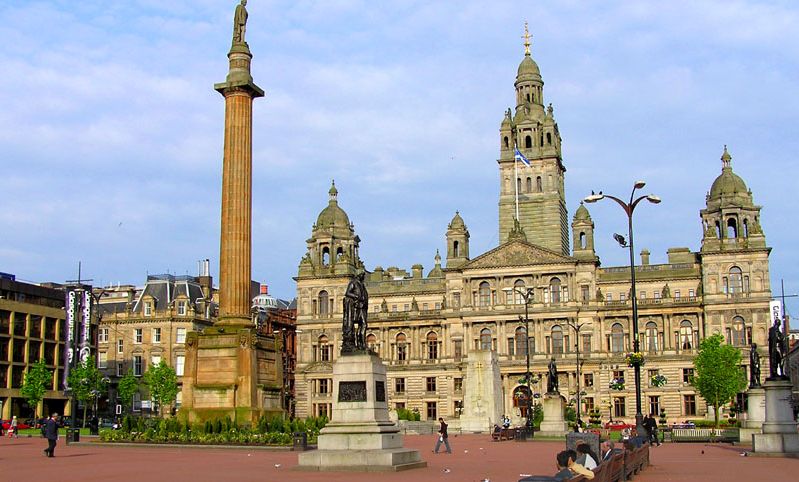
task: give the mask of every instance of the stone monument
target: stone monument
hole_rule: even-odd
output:
[[[259,335],[251,315],[252,296],[251,289],[252,105],[255,98],[264,96],[264,91],[254,84],[250,71],[252,55],[243,37],[247,19],[246,0],[241,0],[235,11],[233,40],[229,53],[229,71],[225,82],[213,86],[225,99],[225,117],[222,184],[220,258],[219,315],[213,326],[187,335],[185,370],[183,378],[183,400],[180,416],[195,421],[227,416],[239,423],[253,423],[263,414],[281,412],[282,364],[274,337]]]
[[[792,385],[785,369],[785,357],[787,353],[787,340],[780,328],[781,322],[777,317],[769,331],[769,367],[770,375],[763,384],[765,392],[765,421],[762,425],[762,433],[753,435],[753,450],[756,454],[773,455],[799,454],[799,433],[797,433],[797,425],[794,419],[791,402],[792,398]]]
[[[542,403],[543,415],[539,434],[547,436],[562,436],[568,432],[568,424],[565,420],[564,415],[565,399],[559,392],[557,373],[557,366],[554,357],[549,361],[547,376],[547,392],[544,394]]]
[[[363,281],[364,274],[360,273],[351,279],[345,292],[341,355],[333,364],[333,405],[331,421],[320,432],[317,450],[300,453],[298,457],[298,470],[321,471],[395,471],[426,467],[417,450],[403,448],[403,439],[398,427],[389,417],[387,400],[386,369],[379,356],[367,348],[365,337],[367,322],[368,294]]]
[[[460,419],[461,428],[462,432],[472,432],[476,433],[489,432],[493,429],[493,424],[501,424],[503,412],[502,391],[499,367],[496,353],[492,350],[474,350],[469,352],[467,359],[466,373],[464,379],[464,401],[463,412]]]
[[[740,437],[742,441],[750,441],[752,435],[761,432],[763,422],[765,421],[765,390],[762,388],[760,380],[760,356],[757,350],[757,345],[752,343],[750,347],[750,376],[749,387],[747,391],[747,402],[746,419],[742,425]]]

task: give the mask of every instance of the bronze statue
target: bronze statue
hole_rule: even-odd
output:
[[[240,4],[236,6],[234,17],[233,39],[233,43],[245,43],[245,39],[246,23],[248,18],[248,14],[246,8],[247,0],[241,0]]]
[[[547,381],[547,393],[558,393],[558,386],[557,367],[554,356],[550,361],[548,366]]]
[[[357,351],[366,350],[366,337],[368,302],[368,294],[364,282],[364,272],[360,272],[349,281],[344,297],[343,334],[342,353],[351,353]]]
[[[787,351],[787,347],[786,338],[780,327],[781,322],[779,318],[775,318],[773,326],[769,330],[768,340],[769,344],[769,363],[770,375],[767,380],[779,380],[788,379],[786,374],[784,362]]]
[[[757,350],[757,345],[754,343],[752,343],[750,349],[750,381],[749,388],[757,388],[761,386],[760,379],[761,370],[760,363],[760,356]]]

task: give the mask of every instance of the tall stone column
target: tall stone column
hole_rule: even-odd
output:
[[[264,91],[254,84],[250,71],[252,55],[246,42],[234,42],[229,53],[229,72],[225,83],[215,84],[214,88],[225,97],[225,121],[223,163],[220,252],[219,325],[233,325],[246,326],[252,323],[250,313],[251,307],[250,284],[251,280],[252,180],[252,99],[264,96]]]

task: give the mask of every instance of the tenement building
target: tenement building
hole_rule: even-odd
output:
[[[471,352],[491,350],[498,361],[503,410],[518,423],[525,413],[526,399],[546,391],[545,383],[537,377],[530,394],[522,379],[526,371],[526,354],[530,351],[533,374],[544,374],[550,357],[557,359],[561,394],[573,401],[580,392],[583,412],[600,409],[603,419],[632,419],[635,411],[633,372],[624,359],[633,344],[629,266],[603,267],[594,248],[594,223],[586,206],[578,205],[569,224],[565,192],[565,164],[561,152],[561,139],[552,104],[545,104],[541,72],[530,54],[528,43],[515,80],[515,110],[507,109],[499,127],[499,245],[485,253],[469,253],[470,234],[462,215],[456,212],[445,232],[446,247],[427,273],[419,263],[408,271],[394,267],[366,269],[358,254],[360,240],[346,212],[339,206],[336,185],[329,190],[329,202],[315,222],[297,274],[297,334],[296,410],[297,416],[331,414],[332,366],[341,345],[342,301],[349,277],[364,269],[370,297],[368,343],[388,364],[389,405],[419,411],[423,419],[459,418],[470,390],[466,367]],[[760,221],[760,209],[742,178],[733,172],[730,155],[725,146],[720,174],[712,183],[699,212],[703,234],[699,251],[679,246],[668,250],[666,264],[651,264],[649,251],[643,250],[635,267],[639,305],[639,339],[646,361],[642,369],[642,410],[646,413],[665,413],[670,421],[703,416],[709,410],[690,383],[693,361],[701,339],[716,333],[743,349],[746,362],[751,341],[757,342],[765,365],[769,314],[769,252]],[[516,147],[530,163],[515,161]],[[666,377],[665,386],[651,381],[657,374]],[[524,324],[525,304],[529,315],[529,334]]]

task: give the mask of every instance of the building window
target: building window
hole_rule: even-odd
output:
[[[404,304],[404,308],[403,311],[407,312],[410,311],[410,304],[406,304],[408,303]]]
[[[426,402],[426,406],[427,418],[429,420],[436,420],[437,418],[437,402]]]
[[[180,344],[184,344],[186,340],[186,328],[177,328],[176,331],[176,343]]]
[[[407,361],[407,339],[405,333],[399,333],[396,337],[396,345],[397,361]]]
[[[134,343],[137,344],[141,344],[143,340],[143,329],[137,327],[134,331]]]
[[[395,407],[398,411],[398,409],[405,409],[405,402],[397,402],[395,403]]]
[[[622,353],[624,350],[624,331],[622,325],[619,323],[614,323],[611,328],[611,351],[615,353]]]
[[[400,394],[405,392],[405,378],[396,378],[395,381],[395,393]]]
[[[527,331],[526,331],[525,327],[517,327],[515,331],[515,354],[520,355],[527,355],[528,351]]]
[[[133,411],[136,412],[140,412],[142,408],[141,394],[137,392],[136,393],[134,393],[132,404],[133,402]]]
[[[98,355],[98,368],[103,369],[107,368],[107,352],[103,351],[100,351]]]
[[[463,379],[461,378],[455,378],[453,379],[454,385],[454,391],[457,392],[462,392],[463,388]]]
[[[651,321],[646,323],[645,334],[645,346],[649,352],[654,352],[658,350],[658,337],[657,324]]]
[[[180,316],[186,315],[186,302],[184,301],[178,301],[178,309],[177,311]]]
[[[330,386],[329,379],[319,379],[318,382],[318,393],[321,394],[329,394],[330,392]]]
[[[427,335],[427,359],[434,360],[438,358],[438,345],[437,334],[431,331]]]
[[[135,376],[139,377],[143,375],[143,357],[140,355],[134,355],[133,358],[133,364],[134,376]]]
[[[550,293],[551,303],[561,303],[561,281],[558,277],[553,277],[550,281],[549,289]]]
[[[680,324],[679,336],[680,340],[680,345],[683,350],[692,350],[693,335],[693,331],[691,322],[687,320],[683,320]]]
[[[624,380],[624,370],[614,370],[613,373],[613,378],[615,379],[619,379]]]
[[[124,364],[121,362],[117,362],[116,369],[116,375],[117,377],[121,377],[125,375],[124,370]]]
[[[744,319],[739,316],[735,316],[732,320],[731,327],[727,328],[727,343],[734,346],[742,346],[746,345],[746,340]]]
[[[153,328],[152,331],[152,343],[157,344],[161,343],[161,328]]]
[[[435,392],[436,390],[436,377],[426,377],[426,391],[429,392]]]
[[[152,303],[148,301],[144,303],[144,316],[148,316],[148,317],[152,315]]]
[[[593,397],[585,397],[583,398],[582,399],[582,409],[584,414],[589,414],[593,411],[595,406],[594,399]]]
[[[624,293],[620,293],[619,296],[619,300],[620,302],[624,302],[626,299],[626,295]]]
[[[177,376],[183,376],[184,372],[185,362],[185,355],[177,355],[176,358],[175,367],[175,371]]]
[[[614,417],[626,417],[625,398],[623,397],[614,397],[613,401],[614,411]]]
[[[692,368],[683,368],[682,371],[682,375],[683,383],[687,385],[691,384],[694,374],[694,369]]]
[[[159,365],[161,362],[161,355],[159,354],[157,355],[152,355],[151,360],[151,364],[154,366]]]
[[[320,404],[316,404],[317,408],[317,416],[320,417],[324,417],[329,418],[330,415],[329,410],[329,404],[325,403],[318,403]]]
[[[490,329],[485,328],[480,331],[480,350],[492,350],[492,334]]]
[[[683,398],[684,411],[684,415],[696,415],[696,406],[695,395],[692,394],[688,395],[684,395]]]
[[[376,336],[373,334],[369,334],[366,338],[366,343],[369,349],[374,352],[376,353],[377,351],[377,347]]]
[[[590,289],[588,285],[582,285],[581,288],[581,301],[586,303],[590,301]]]
[[[639,298],[643,300],[644,299],[646,299],[646,291],[641,290],[639,294]]]
[[[391,308],[392,313],[393,312],[397,312],[397,305],[395,304],[393,304]]]
[[[428,311],[429,309],[429,304],[427,303],[423,303],[422,306],[422,311]]]
[[[551,334],[552,354],[558,354],[563,353],[564,349],[564,338],[562,328],[558,325],[552,326]]]
[[[661,297],[661,293],[658,291],[654,291],[653,294],[653,296],[655,300],[659,300]]]
[[[100,328],[98,332],[98,342],[101,343],[108,343],[109,339],[109,328]]]
[[[582,337],[582,349],[584,353],[590,353],[592,350],[592,345],[591,341],[592,339],[592,335],[590,334],[583,334]]]
[[[515,304],[519,305],[524,304],[524,299],[523,295],[525,292],[525,283],[521,280],[517,280],[514,284],[513,294],[511,298],[511,304]]]
[[[318,296],[319,314],[322,315],[328,315],[330,310],[329,309],[329,299],[328,292],[324,290],[321,290]]]
[[[124,340],[122,339],[118,339],[117,344],[117,352],[118,354],[122,354],[124,351]]]
[[[660,407],[659,396],[649,396],[649,415],[659,416],[660,412]]]
[[[453,345],[454,357],[457,359],[461,359],[463,355],[463,344],[462,340],[455,340],[453,341]]]
[[[488,282],[482,282],[479,286],[479,292],[478,290],[479,295],[478,300],[479,306],[485,307],[490,305],[491,295],[491,291],[490,286]]]
[[[318,339],[319,348],[320,352],[320,361],[329,362],[331,358],[330,355],[331,350],[328,338],[326,335],[321,335]]]
[[[594,378],[593,373],[585,373],[583,374],[584,380],[584,387],[589,388],[594,386]]]
[[[738,266],[733,266],[729,272],[729,294],[740,294],[743,290],[743,282],[742,271]]]

